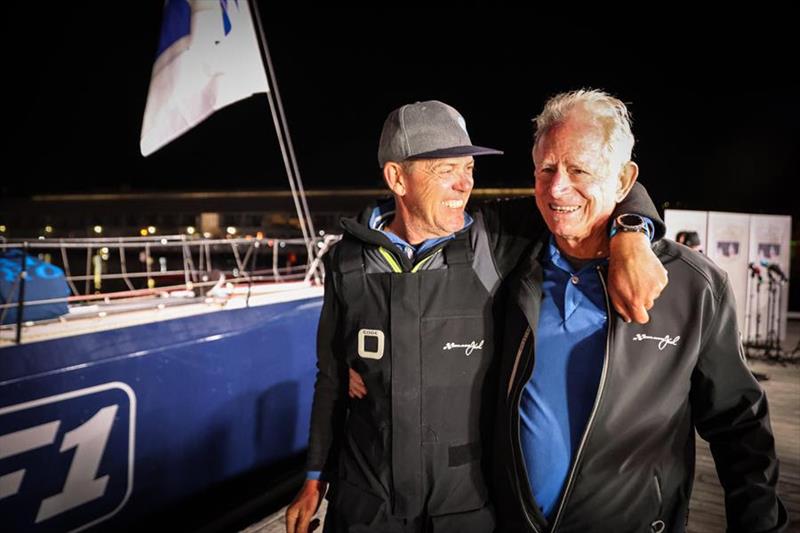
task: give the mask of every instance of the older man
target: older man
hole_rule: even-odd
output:
[[[328,531],[435,532],[493,532],[493,509],[489,506],[481,459],[495,401],[493,364],[494,346],[492,304],[501,281],[511,270],[524,250],[545,229],[530,200],[497,203],[467,215],[465,208],[473,186],[474,156],[500,152],[471,144],[462,116],[453,108],[436,100],[402,106],[387,117],[380,140],[379,161],[393,199],[366,210],[358,219],[343,219],[344,236],[326,258],[325,296],[318,337],[318,373],[313,410],[308,463],[309,479],[287,512],[287,531],[304,533],[330,480],[332,487],[325,526]],[[663,271],[644,235],[631,233],[613,239],[623,266],[614,286],[621,288],[620,308],[638,320],[647,320],[646,309],[664,285]],[[349,367],[360,373],[370,392],[363,400],[347,399]],[[643,190],[632,200],[621,207],[658,220],[658,215]]]
[[[684,532],[693,478],[695,429],[709,441],[725,496],[729,532],[778,532],[786,523],[786,513],[775,493],[778,470],[765,395],[743,362],[732,293],[726,274],[700,254],[666,239],[654,246],[671,279],[645,325],[624,323],[609,306],[606,285],[609,238],[606,229],[616,206],[637,179],[638,166],[630,160],[634,141],[624,103],[600,91],[577,91],[554,96],[537,118],[534,150],[536,204],[549,229],[508,282],[510,294],[504,328],[495,457],[499,530],[506,532]]]

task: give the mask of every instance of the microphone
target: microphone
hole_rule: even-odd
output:
[[[782,283],[788,281],[787,277],[780,268],[778,264],[772,262],[767,268],[770,273],[774,273]]]
[[[748,268],[750,272],[750,277],[757,277],[762,282],[761,268],[754,263],[753,262],[749,263]]]

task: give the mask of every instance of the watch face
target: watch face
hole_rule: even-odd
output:
[[[641,226],[644,222],[640,216],[631,214],[626,214],[628,215],[623,215],[619,217],[618,221],[623,225],[628,226]]]

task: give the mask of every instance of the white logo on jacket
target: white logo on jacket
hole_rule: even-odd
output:
[[[370,359],[381,359],[384,354],[384,348],[385,338],[384,334],[381,330],[361,329],[358,333],[358,355],[363,358]],[[374,350],[367,349],[366,344],[366,339],[369,338],[374,339],[376,346]]]
[[[470,356],[474,350],[482,350],[484,343],[484,339],[481,339],[479,343],[473,341],[468,344],[457,344],[452,342],[448,342],[443,348],[443,350],[449,350],[463,348],[465,349],[465,355]]]
[[[663,337],[656,337],[639,333],[633,337],[634,342],[635,341],[652,340],[659,341],[658,347],[661,352],[667,345],[677,346],[678,341],[680,340],[680,335],[673,338],[671,338],[668,334]]]

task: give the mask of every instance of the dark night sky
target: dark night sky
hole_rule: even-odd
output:
[[[506,156],[480,159],[477,187],[531,185],[531,120],[549,94],[579,87],[604,88],[632,104],[640,177],[657,202],[699,209],[800,214],[793,192],[797,178],[799,104],[796,39],[771,20],[751,20],[720,29],[720,21],[687,22],[688,17],[650,19],[637,23],[586,21],[580,24],[563,17],[539,17],[535,12],[472,8],[453,11],[359,12],[308,10],[292,14],[270,13],[272,3],[263,2],[261,12],[303,178],[307,188],[379,187],[375,148],[383,119],[393,107],[416,100],[440,98],[464,113],[474,143],[505,149]],[[12,63],[16,81],[10,91],[11,139],[2,147],[6,170],[0,190],[5,197],[44,193],[285,188],[285,179],[265,96],[256,96],[217,113],[200,126],[145,160],[138,152],[138,139],[160,24],[161,2],[109,2],[105,12],[68,11],[49,13],[37,36],[25,34],[12,39],[23,52]]]

